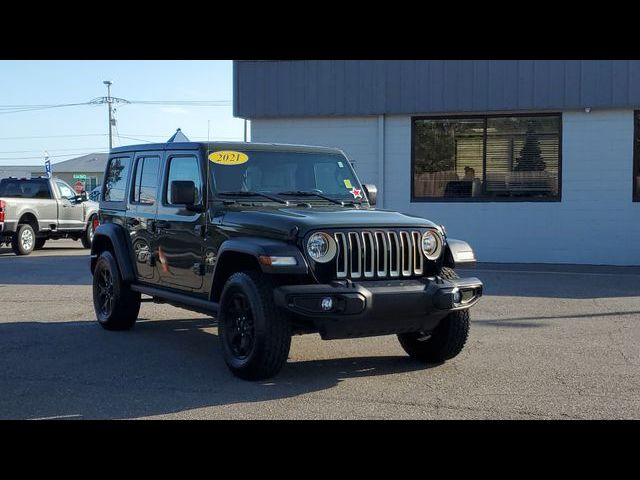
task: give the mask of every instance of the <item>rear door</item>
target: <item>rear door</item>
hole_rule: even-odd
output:
[[[158,207],[159,175],[163,151],[146,151],[137,153],[134,158],[131,187],[129,196],[125,222],[135,255],[138,278],[145,280],[153,280],[155,276],[154,259],[152,253],[154,249],[154,223]]]
[[[184,205],[173,203],[170,193],[170,183],[175,180],[193,180],[197,190],[197,203],[202,205],[204,201],[204,183],[205,173],[197,151],[167,151],[165,164],[163,169],[162,200],[158,208],[156,226],[156,240],[158,260],[157,268],[161,284],[186,290],[196,290],[201,288],[203,284],[203,273],[202,266],[204,251],[204,241],[203,237],[206,214],[187,210]]]
[[[59,179],[55,179],[54,183],[58,192],[58,203],[59,207],[58,212],[58,229],[63,230],[81,230],[85,228],[83,205],[79,202],[75,201],[76,195],[75,191],[65,182]]]

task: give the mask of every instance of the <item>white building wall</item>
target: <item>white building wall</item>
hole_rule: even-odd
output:
[[[450,236],[466,240],[473,246],[480,261],[489,262],[571,263],[588,264],[640,265],[640,203],[632,203],[633,113],[629,110],[563,112],[562,140],[562,202],[498,202],[464,203],[410,202],[411,162],[411,116],[386,116],[384,132],[384,208],[419,215],[445,225]],[[362,118],[269,120],[252,121],[252,140],[337,146],[353,159],[362,181],[379,184],[377,166],[377,122],[375,117]]]

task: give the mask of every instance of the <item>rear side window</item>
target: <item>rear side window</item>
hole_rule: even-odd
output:
[[[169,204],[173,204],[171,197],[171,190],[170,186],[172,181],[183,180],[190,180],[195,183],[196,191],[196,204],[200,203],[202,199],[202,181],[200,167],[197,157],[193,156],[178,156],[170,158],[169,165],[166,188],[166,202]]]
[[[8,179],[0,180],[0,197],[17,198],[47,199],[51,199],[51,194],[48,180]]]
[[[132,203],[152,205],[156,202],[157,196],[158,173],[159,169],[160,161],[159,157],[139,157],[136,162],[135,175],[135,179],[132,191]]]
[[[104,201],[120,202],[125,200],[126,193],[126,186],[131,162],[129,157],[119,157],[110,159],[105,177],[104,186]]]

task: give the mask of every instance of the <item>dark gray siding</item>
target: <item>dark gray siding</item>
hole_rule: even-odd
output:
[[[613,107],[640,107],[640,61],[614,60],[394,60],[368,60],[246,61],[234,61],[234,116],[244,118],[374,115],[378,114],[558,110]]]

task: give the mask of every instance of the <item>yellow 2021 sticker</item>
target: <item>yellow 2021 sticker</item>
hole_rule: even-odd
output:
[[[211,162],[222,165],[237,165],[242,164],[248,161],[249,157],[245,153],[234,151],[218,151],[211,153],[208,157]]]
[[[344,183],[346,188],[350,189],[353,188],[351,183],[349,179],[344,179]]]

